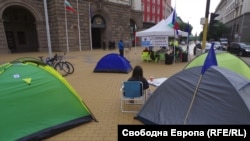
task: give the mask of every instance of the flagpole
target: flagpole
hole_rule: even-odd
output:
[[[78,30],[79,44],[79,50],[82,51],[81,44],[81,37],[80,30],[79,17],[78,3],[78,0],[77,1],[77,12],[78,26]]]
[[[204,74],[206,70],[210,68],[212,66],[218,66],[218,65],[215,52],[214,49],[214,43],[212,43],[212,45],[208,52],[203,65],[201,70],[201,74],[198,81],[197,85],[196,85],[194,93],[191,101],[187,112],[184,120],[184,126],[187,122],[187,120],[189,115],[195,99],[197,94],[200,83]]]
[[[44,0],[44,9],[45,13],[46,27],[47,35],[48,45],[49,57],[52,58],[52,52],[51,45],[50,32],[48,19],[47,4],[47,0]]]
[[[89,32],[90,46],[92,52],[92,35],[91,22],[92,17],[91,10],[91,6],[89,1]]]
[[[173,47],[174,51],[174,54],[173,61],[175,65],[175,47],[176,49],[175,42],[175,37],[176,39],[175,35],[176,37],[175,32],[176,32],[174,28],[174,38],[173,45],[174,49]]]
[[[136,54],[137,51],[136,50],[136,36],[133,38],[135,38],[134,49],[134,56],[135,58],[134,59],[136,63],[137,52]]]
[[[176,36],[176,33],[175,34],[176,30],[178,30],[178,29],[175,29],[175,27],[174,27],[174,58],[173,58],[173,61],[175,65],[175,49],[176,49],[176,46],[175,46],[175,40],[176,40],[176,37],[175,36]],[[176,17],[177,14],[176,14],[176,0],[175,0],[175,8],[174,8],[174,13],[173,16],[175,20],[177,20],[175,18],[178,18]],[[176,21],[175,21],[176,22]],[[175,23],[174,24],[175,24]],[[175,25],[174,25],[175,26]]]
[[[186,125],[188,117],[190,113],[192,107],[197,94],[198,89],[201,81],[202,80],[202,76],[204,75],[200,75],[197,85],[196,85],[194,93],[191,101],[188,109],[185,117],[184,122],[183,124]]]
[[[136,41],[137,37],[136,39],[137,35],[136,37],[137,28],[136,23],[133,28],[134,28],[133,31],[134,33],[135,31],[135,35],[133,32],[134,36],[134,40],[135,44],[134,42],[135,46],[134,48],[135,52],[134,54],[135,56],[135,63],[136,61],[137,54],[136,45]]]
[[[188,29],[187,33],[188,31],[187,42],[187,61],[189,58],[189,37],[190,33],[189,20],[188,22]]]
[[[66,6],[66,0],[64,2],[65,5],[65,9],[64,7],[65,11],[65,20],[66,34],[66,38],[67,48],[67,52],[69,52],[68,38],[68,34],[67,23],[67,19]]]
[[[176,34],[175,31],[176,33],[176,29],[174,27],[174,40],[173,44],[174,48],[174,55],[173,62],[175,65],[175,53],[176,45],[175,47],[176,43],[175,45],[176,36],[175,38]],[[176,0],[175,3],[175,7],[173,15],[174,18],[177,18],[175,17],[176,15],[176,10],[175,12],[176,8]],[[175,25],[174,24],[174,26],[175,26]]]

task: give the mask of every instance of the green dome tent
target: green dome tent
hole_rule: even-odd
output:
[[[58,72],[51,67],[44,64],[38,60],[29,58],[27,59],[21,58],[23,59],[18,59],[12,62],[0,65],[0,118],[1,116],[0,125],[1,125],[0,132],[0,140],[4,141],[23,140],[39,140],[50,137],[54,135],[79,125],[90,121],[94,119],[90,111],[74,89],[70,85]]]
[[[245,61],[238,57],[227,52],[222,52],[222,51],[220,52],[216,52],[216,57],[218,64],[218,66],[229,69],[230,70],[237,73],[250,80],[250,68],[248,64]],[[202,66],[207,55],[207,53],[204,53],[196,57],[187,64],[184,68],[185,69],[186,69],[197,66]]]

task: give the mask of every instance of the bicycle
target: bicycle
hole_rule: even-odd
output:
[[[69,68],[69,70],[68,74],[73,74],[74,72],[74,68],[73,64],[67,61],[66,62],[65,56],[66,54],[65,51],[63,55],[59,55],[57,58],[59,62],[62,62],[67,64]]]
[[[68,64],[60,61],[58,61],[58,56],[59,55],[55,54],[54,57],[51,58],[47,57],[44,61],[43,56],[39,56],[40,60],[46,64],[52,67],[56,70],[64,77],[68,75],[70,71],[70,68]]]

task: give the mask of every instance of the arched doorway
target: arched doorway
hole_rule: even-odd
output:
[[[13,53],[14,52],[21,52],[38,51],[39,46],[38,45],[38,41],[37,36],[36,27],[35,23],[36,21],[32,13],[25,8],[20,6],[10,6],[4,10],[2,17],[4,21],[4,28],[8,45],[9,50]]]
[[[102,47],[106,45],[101,43],[103,42],[102,41],[106,42],[103,40],[106,40],[102,37],[104,37],[104,33],[106,28],[106,24],[104,18],[100,15],[95,15],[92,19],[91,29],[92,31],[92,43],[93,49],[97,49],[104,48]]]

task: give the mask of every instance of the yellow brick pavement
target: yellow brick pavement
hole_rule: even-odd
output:
[[[67,60],[73,64],[75,68],[75,72],[72,74],[65,77],[66,79],[73,87],[75,89],[94,115],[99,122],[90,122],[64,132],[49,138],[45,141],[117,141],[117,128],[119,124],[137,124],[135,125],[143,124],[134,119],[135,114],[127,113],[122,113],[120,109],[120,91],[119,91],[122,81],[127,80],[129,76],[130,78],[131,72],[129,74],[111,73],[93,73],[96,64],[101,58],[107,54],[112,53],[118,53],[118,50],[105,51],[101,50],[92,50],[94,51],[69,52],[66,56]],[[166,65],[163,63],[158,64],[153,62],[142,62],[140,56],[142,49],[141,47],[137,47],[136,50],[132,50],[127,57],[130,61],[132,66],[139,65],[143,66],[144,72],[144,76],[148,78],[151,76],[158,77],[169,77],[178,72],[182,70],[187,63],[181,62],[177,62],[170,65]],[[20,57],[29,57],[48,56],[48,53],[20,53],[16,54],[1,54],[0,59],[0,64],[6,62],[11,61]],[[153,90],[157,88],[151,86],[149,87]]]

